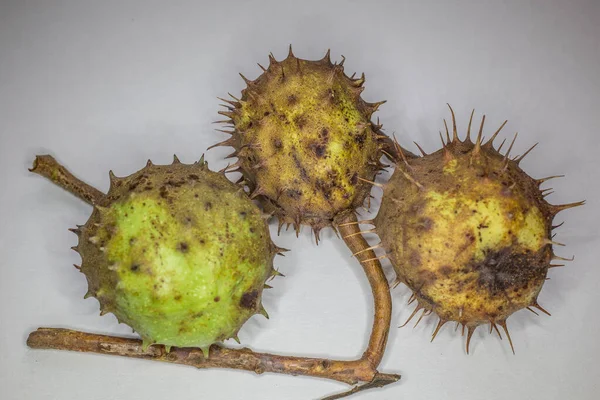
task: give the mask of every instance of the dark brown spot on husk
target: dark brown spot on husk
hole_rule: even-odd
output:
[[[299,115],[295,117],[294,121],[298,129],[302,129],[305,125],[306,124],[306,120],[304,116],[303,115]]]
[[[167,198],[167,194],[168,192],[166,186],[161,186],[159,190],[159,195],[163,198]]]
[[[326,152],[326,146],[322,144],[318,143],[310,143],[309,147],[314,153],[317,158],[323,158]]]
[[[315,148],[315,155],[316,153],[317,157],[322,158],[324,156],[325,152],[325,146],[321,145],[320,145]]]
[[[258,296],[258,291],[256,290],[252,290],[252,291],[244,293],[240,299],[240,303],[241,307],[248,309],[252,309],[256,308],[257,304]]]
[[[185,184],[185,181],[175,181],[171,179],[167,181],[166,184],[176,188],[180,187]]]
[[[354,136],[354,140],[356,144],[357,142],[358,147],[362,149],[363,146],[366,140],[367,134],[368,133],[364,132],[364,131]]]
[[[444,265],[439,268],[440,273],[444,276],[449,276],[452,272],[453,271],[451,266],[447,265]]]
[[[189,249],[189,245],[185,242],[180,242],[178,245],[177,250],[178,250],[183,253],[187,253]]]

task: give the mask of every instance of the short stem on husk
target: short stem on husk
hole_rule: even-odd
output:
[[[105,196],[104,193],[80,180],[68,171],[65,167],[60,164],[50,155],[37,155],[33,163],[33,167],[29,171],[40,175],[50,180],[58,186],[69,192],[79,198],[92,205],[96,204]]]
[[[303,375],[329,379],[349,384],[365,383],[347,392],[327,398],[338,399],[367,389],[385,386],[400,380],[400,375],[379,373],[376,369],[384,353],[391,317],[391,300],[387,281],[378,260],[370,260],[361,263],[366,273],[374,295],[375,313],[372,332],[368,347],[361,358],[357,360],[332,360],[321,358],[286,356],[255,352],[247,348],[232,349],[219,345],[212,345],[208,357],[204,357],[202,350],[198,348],[180,348],[172,347],[168,352],[163,345],[153,345],[145,349],[141,340],[94,334],[59,328],[40,328],[30,334],[26,344],[30,347],[37,349],[49,349],[87,352],[136,358],[193,366],[199,368],[227,368],[253,371],[257,373],[269,372],[296,375]],[[51,156],[37,156],[31,171],[46,177],[56,184],[92,205],[97,204],[105,197],[103,193],[76,178]],[[335,223],[343,237],[360,231],[355,213],[350,211],[337,217]],[[364,249],[368,246],[362,235],[358,234],[344,239],[349,248],[354,252]],[[358,256],[359,261],[375,258],[373,251],[367,251]]]

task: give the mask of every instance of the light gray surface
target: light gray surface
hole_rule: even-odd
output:
[[[111,316],[98,317],[96,299],[81,300],[86,288],[85,278],[70,266],[80,260],[69,248],[77,239],[65,229],[86,221],[90,207],[26,170],[36,153],[52,153],[83,179],[104,190],[108,187],[108,169],[122,176],[140,169],[148,158],[166,164],[176,152],[183,162],[192,162],[223,136],[213,131],[219,96],[238,93],[244,87],[238,71],[253,79],[260,72],[255,62],[266,63],[269,51],[283,59],[291,42],[299,57],[317,59],[330,47],[335,60],[346,55],[346,70],[367,73],[365,100],[389,100],[376,115],[407,147],[415,139],[427,150],[437,150],[447,102],[454,105],[463,134],[471,107],[487,114],[488,136],[507,117],[506,137],[521,131],[514,155],[539,141],[540,145],[521,165],[534,177],[566,173],[567,178],[551,182],[556,191],[549,199],[557,204],[587,198],[587,206],[560,215],[566,222],[555,239],[568,245],[559,254],[577,258],[565,268],[552,270],[539,300],[554,316],[549,317],[520,312],[508,320],[517,353],[514,357],[506,344],[481,329],[474,336],[471,356],[464,354],[464,340],[447,325],[432,345],[428,342],[436,320],[428,320],[416,329],[395,329],[410,313],[407,288],[394,288],[393,326],[381,370],[403,373],[402,381],[389,389],[364,393],[356,399],[598,399],[600,306],[598,149],[600,70],[600,7],[598,1],[371,2],[255,1],[175,2],[159,1],[0,1],[0,399],[24,399],[310,399],[345,389],[345,385],[314,379],[218,370],[208,371],[112,357],[26,349],[26,334],[39,326],[57,326],[117,334],[131,334]],[[274,241],[294,251],[275,261],[287,278],[277,279],[265,299],[271,320],[254,317],[239,334],[244,344],[258,350],[318,356],[357,357],[364,350],[371,321],[371,297],[365,277],[345,246],[328,231],[321,246],[315,247],[306,229],[297,240],[290,231]],[[211,168],[222,168],[228,148],[207,153]]]

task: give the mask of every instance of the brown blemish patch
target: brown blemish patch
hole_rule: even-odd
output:
[[[306,124],[306,119],[303,115],[299,115],[294,118],[294,121],[298,129],[302,129]]]
[[[168,194],[168,190],[167,189],[164,185],[160,187],[159,192],[160,197],[165,198],[167,198]]]
[[[363,146],[366,140],[367,134],[365,131],[362,132],[354,136],[354,140],[358,147],[362,149]]]
[[[444,276],[449,276],[452,272],[453,270],[451,266],[447,265],[444,265],[439,268],[440,273]]]
[[[214,302],[219,302],[220,300],[220,296],[216,296],[215,298],[214,296]]]
[[[419,252],[413,251],[410,256],[409,260],[412,267],[418,268],[421,264],[421,257]]]
[[[469,266],[472,270],[478,272],[478,285],[488,290],[493,295],[504,293],[508,290],[513,290],[517,291],[530,285],[537,282],[543,282],[547,268],[543,261],[534,254],[524,254],[514,253],[514,249],[507,247],[496,251],[488,251],[485,255],[484,261],[476,262],[472,262]]]
[[[180,187],[185,184],[185,181],[175,181],[171,179],[167,181],[166,184],[176,188]]]
[[[437,276],[435,272],[427,270],[420,270],[418,273],[419,277],[419,281],[422,282],[422,285],[428,285],[432,284],[437,280]]]
[[[244,293],[240,299],[240,303],[241,307],[248,309],[252,309],[256,308],[257,304],[258,296],[258,291],[256,290],[252,290],[252,291]]]
[[[146,177],[143,175],[136,177],[128,187],[129,192],[130,191],[133,191],[142,183],[146,181]]]
[[[322,158],[325,156],[326,150],[326,146],[322,144],[318,143],[310,143],[309,147],[315,155],[318,158]]]

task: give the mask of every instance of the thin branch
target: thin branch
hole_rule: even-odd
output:
[[[117,337],[87,333],[78,331],[58,328],[40,328],[30,334],[26,344],[30,347],[36,349],[47,349],[77,351],[120,356],[192,366],[198,368],[226,368],[252,371],[258,374],[269,372],[296,375],[304,375],[335,380],[349,384],[355,384],[361,381],[368,382],[372,380],[376,374],[369,366],[359,361],[336,361],[317,358],[309,358],[274,355],[254,352],[248,348],[236,349],[231,349],[217,345],[212,345],[209,352],[209,357],[205,358],[201,348],[180,348],[172,347],[168,353],[163,345],[151,345],[144,351],[142,341],[138,339]]]
[[[144,350],[141,340],[94,334],[59,328],[40,328],[30,334],[27,343],[29,347],[37,349],[49,349],[88,352],[144,359],[187,365],[199,368],[228,368],[252,371],[259,374],[265,372],[310,376],[334,380],[350,384],[367,383],[331,398],[338,399],[367,389],[384,386],[400,379],[399,375],[378,373],[376,369],[382,359],[386,344],[390,325],[391,313],[391,299],[387,281],[380,264],[373,251],[369,250],[361,253],[359,258],[371,285],[375,304],[375,313],[372,333],[368,347],[360,359],[349,361],[276,355],[256,352],[246,348],[240,349],[231,349],[218,345],[212,345],[207,359],[200,348],[172,348],[168,353],[163,345],[153,345]],[[31,171],[42,175],[90,204],[96,204],[104,198],[103,193],[81,181],[74,176],[50,156],[38,156]],[[360,231],[355,213],[350,211],[337,216],[335,223],[342,236],[346,236],[345,242],[353,253],[369,246],[361,235],[352,235]]]

